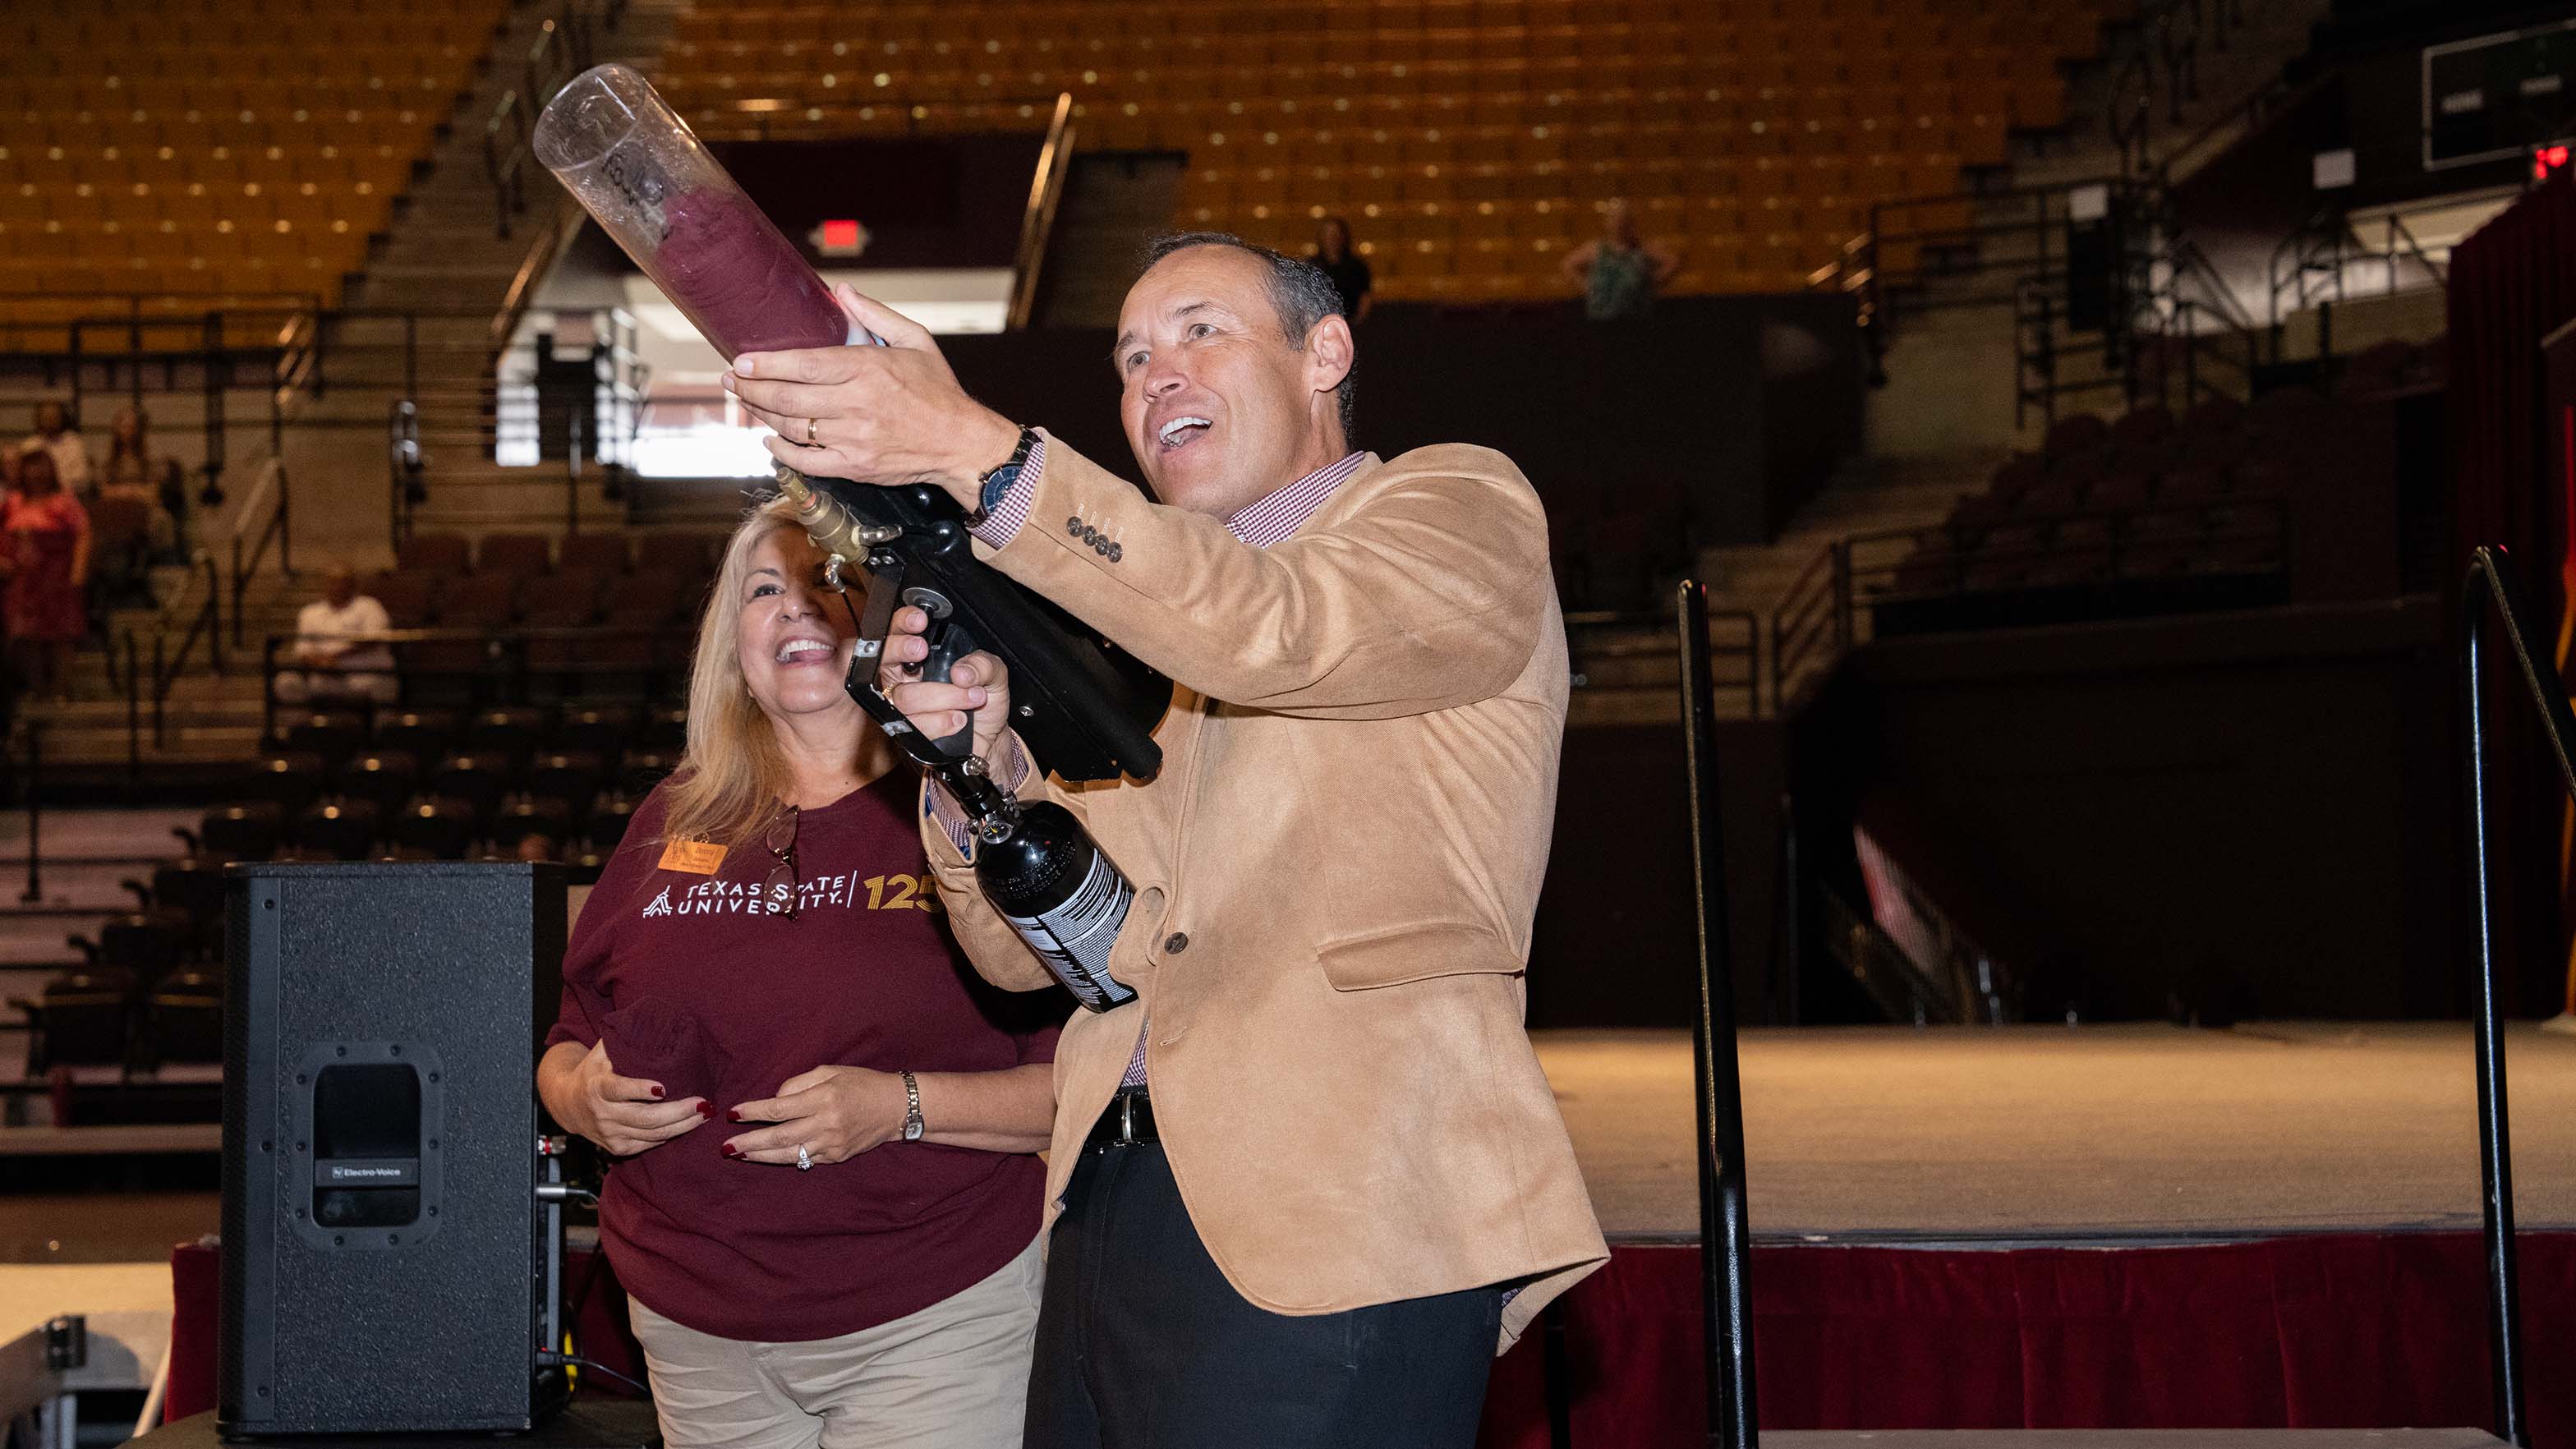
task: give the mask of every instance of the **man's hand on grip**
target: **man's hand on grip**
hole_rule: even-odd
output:
[[[879,666],[879,688],[928,738],[944,739],[965,725],[965,711],[973,710],[973,751],[991,764],[997,744],[1011,724],[1008,669],[995,654],[978,651],[954,661],[949,682],[920,679],[918,667],[929,651],[924,635],[931,621],[921,608],[908,606],[896,612]]]

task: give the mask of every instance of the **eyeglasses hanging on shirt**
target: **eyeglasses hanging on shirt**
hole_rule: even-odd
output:
[[[792,920],[796,919],[799,888],[795,851],[799,814],[798,807],[791,805],[780,818],[772,823],[763,835],[763,845],[775,861],[765,878],[762,895],[771,913]]]

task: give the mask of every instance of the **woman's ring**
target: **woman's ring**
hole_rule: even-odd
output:
[[[808,1147],[804,1144],[800,1143],[797,1148],[796,1155],[796,1166],[799,1171],[809,1171],[815,1165],[811,1157]]]
[[[806,445],[810,447],[817,445],[819,419],[809,417],[808,422]]]

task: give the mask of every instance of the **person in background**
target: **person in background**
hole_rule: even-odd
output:
[[[0,530],[8,540],[7,629],[13,658],[31,698],[67,698],[69,661],[75,646],[87,634],[87,594],[91,533],[86,509],[60,481],[52,448],[40,446],[19,456],[14,485],[0,499]]]
[[[1657,292],[1677,269],[1677,261],[1667,250],[1639,238],[1632,209],[1624,199],[1614,199],[1603,205],[1603,234],[1569,252],[1563,264],[1564,274],[1583,288],[1586,316],[1596,321],[1632,318],[1647,314]]]
[[[282,703],[297,704],[349,701],[385,705],[397,702],[399,683],[390,646],[382,642],[360,642],[363,636],[381,635],[392,627],[382,603],[359,592],[354,572],[344,563],[333,563],[324,574],[323,597],[305,606],[299,613],[293,657],[299,669],[279,671],[274,681],[275,695]]]
[[[185,486],[173,486],[177,471],[174,461],[155,456],[148,441],[148,416],[137,407],[122,408],[113,419],[108,455],[98,473],[95,498],[137,502],[147,509],[146,543],[153,557],[171,559],[178,553],[177,510],[185,505]]]
[[[21,456],[42,450],[53,459],[55,479],[66,492],[75,495],[84,495],[91,489],[92,467],[85,442],[71,425],[68,410],[62,402],[48,401],[38,405],[35,415],[35,429],[19,446]]]
[[[562,1006],[537,1073],[538,1093],[555,1120],[616,1156],[599,1206],[603,1246],[629,1299],[665,1441],[674,1449],[1018,1449],[1043,1275],[1040,1160],[1053,1126],[1052,1054],[1062,999],[1008,997],[975,984],[941,915],[915,822],[918,783],[842,685],[856,649],[857,621],[823,576],[826,561],[781,501],[757,509],[732,539],[699,627],[683,766],[648,796],[583,907],[564,960]]]
[[[1353,250],[1350,229],[1347,220],[1337,214],[1324,217],[1319,225],[1317,245],[1310,259],[1332,281],[1342,300],[1343,314],[1354,327],[1365,321],[1373,308],[1373,280],[1369,264]]]

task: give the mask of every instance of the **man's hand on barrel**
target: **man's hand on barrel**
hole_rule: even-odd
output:
[[[974,509],[981,475],[1009,460],[1017,444],[1018,426],[975,401],[962,389],[928,331],[843,284],[833,290],[848,316],[887,343],[740,355],[722,382],[758,420],[778,433],[765,444],[775,457],[806,474],[893,485],[923,483],[941,486],[966,509]]]

